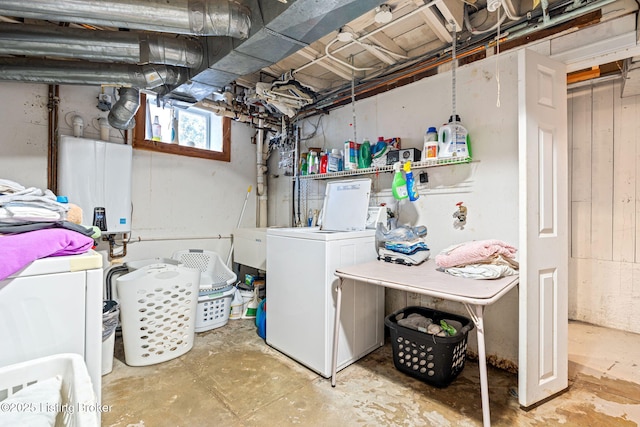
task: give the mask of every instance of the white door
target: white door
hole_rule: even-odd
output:
[[[522,49],[518,58],[519,134],[519,210],[520,232],[519,237],[521,264],[519,292],[519,404],[528,407],[565,389],[568,384],[568,365],[567,342],[568,316],[568,164],[566,78],[565,65],[534,52]]]

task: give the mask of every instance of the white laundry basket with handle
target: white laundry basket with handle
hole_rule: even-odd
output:
[[[235,289],[233,285],[237,279],[237,275],[225,264],[216,252],[197,249],[176,251],[171,257],[183,266],[197,269],[201,272],[195,331],[202,332],[221,327],[228,323],[231,310],[231,304]]]
[[[195,318],[198,296],[200,272],[195,269],[161,263],[144,266],[116,279],[118,294],[120,298],[120,312],[122,333],[126,363],[131,366],[143,366],[163,362],[185,354],[193,347],[195,332]]]
[[[61,353],[14,364],[0,368],[0,399],[3,409],[0,413],[0,425],[19,425],[23,426],[40,425],[51,417],[55,417],[55,426],[74,427],[100,427],[100,413],[90,376],[82,356],[69,353]],[[49,386],[44,386],[45,382],[57,378],[61,380],[58,384],[60,389],[53,389]],[[45,387],[34,388],[31,392],[30,387],[39,383]],[[52,393],[56,393],[55,399],[51,398]]]

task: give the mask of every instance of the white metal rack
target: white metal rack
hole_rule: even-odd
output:
[[[307,180],[310,179],[316,180],[321,179],[328,179],[348,176],[352,176],[370,174],[375,174],[381,172],[393,172],[393,165],[384,165],[386,166],[373,167],[335,172],[320,174],[302,175],[294,176],[293,179]],[[412,169],[420,169],[432,167],[466,163],[471,162],[472,158],[468,156],[459,158],[455,157],[450,158],[436,159],[412,163]]]

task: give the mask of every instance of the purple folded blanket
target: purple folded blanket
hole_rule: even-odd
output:
[[[93,247],[94,239],[74,231],[60,228],[53,228],[34,231],[12,235],[0,236],[0,280],[4,279],[23,268],[35,260],[46,257],[70,255],[85,253]]]

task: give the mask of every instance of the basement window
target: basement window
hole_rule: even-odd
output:
[[[225,161],[230,162],[230,119],[226,117],[221,117],[205,109],[193,107],[183,109],[167,105],[157,105],[156,97],[152,95],[141,94],[140,107],[136,115],[136,124],[134,132],[133,148],[142,149],[180,155]]]

